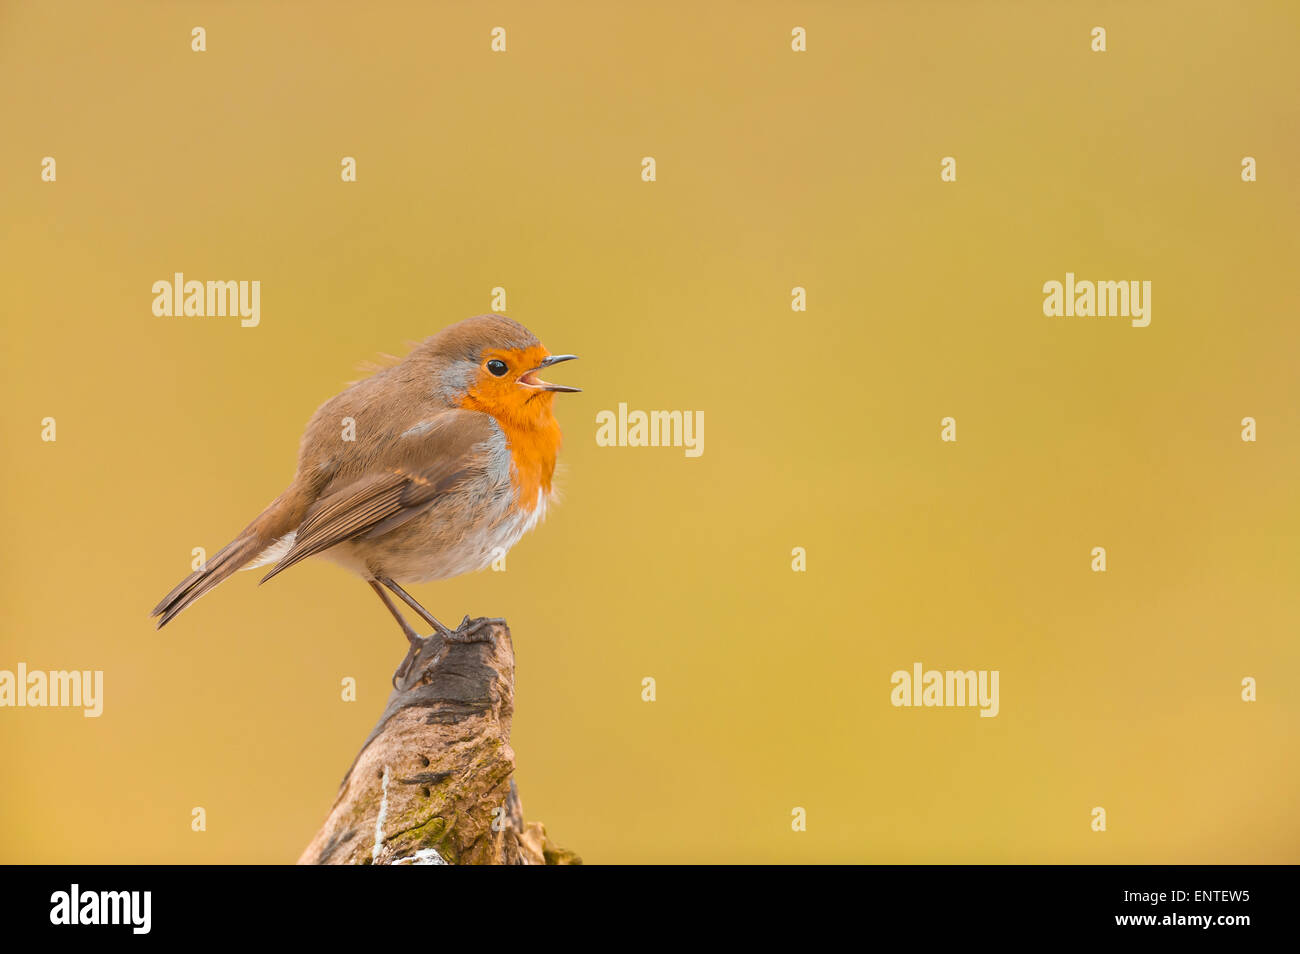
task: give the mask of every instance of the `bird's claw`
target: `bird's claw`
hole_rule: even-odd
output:
[[[501,618],[479,618],[472,620],[467,614],[455,630],[442,635],[447,642],[465,644],[479,642],[492,642],[494,638],[490,627],[495,624],[504,624],[505,620]]]
[[[432,637],[412,637],[408,635],[409,646],[408,652],[399,666],[394,672],[392,678],[393,689],[398,689],[398,681],[406,678],[416,658]]]

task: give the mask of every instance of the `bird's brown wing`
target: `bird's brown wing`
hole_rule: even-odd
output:
[[[490,453],[487,443],[497,433],[490,416],[476,412],[452,409],[435,416],[424,433],[398,439],[386,461],[378,461],[366,472],[343,483],[329,484],[306,513],[289,550],[261,582],[266,581],[304,559],[349,539],[378,536],[417,516],[469,478],[482,474],[488,468]]]

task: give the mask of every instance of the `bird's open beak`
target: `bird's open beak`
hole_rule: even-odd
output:
[[[576,393],[581,391],[580,388],[549,383],[536,377],[536,372],[562,362],[576,359],[577,355],[551,355],[546,358],[535,368],[520,376],[518,380],[520,384],[526,387],[543,391],[564,392]]]

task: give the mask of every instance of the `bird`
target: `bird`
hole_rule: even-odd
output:
[[[554,473],[562,435],[553,407],[556,394],[582,390],[541,380],[539,372],[578,356],[550,353],[527,327],[501,314],[485,314],[458,321],[416,345],[406,357],[353,384],[319,406],[303,433],[295,476],[287,488],[222,549],[173,588],[151,611],[159,629],[239,569],[273,565],[262,584],[310,556],[328,559],[366,580],[398,623],[410,647],[392,679],[395,687],[407,674],[420,649],[435,635],[451,643],[481,640],[482,624],[499,621],[466,619],[454,630],[440,622],[400,585],[436,581],[485,568],[540,522],[552,498]],[[396,596],[434,629],[430,637],[419,636],[392,599]]]

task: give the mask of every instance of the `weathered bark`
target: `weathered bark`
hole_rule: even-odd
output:
[[[479,631],[485,641],[461,643],[430,637],[388,700],[386,708],[342,781],[337,798],[325,822],[299,860],[299,864],[580,864],[578,856],[551,845],[540,822],[525,824],[514,778],[514,755],[509,743],[513,704],[514,655],[509,630],[503,622],[484,622]]]

